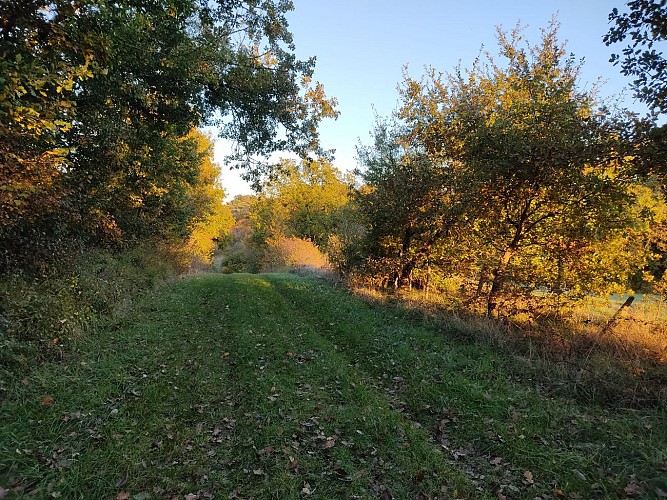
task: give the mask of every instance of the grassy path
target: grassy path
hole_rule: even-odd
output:
[[[177,282],[136,307],[131,313],[80,341],[65,362],[41,367],[15,387],[0,407],[0,497],[127,498],[452,498],[588,498],[659,497],[667,488],[667,427],[664,412],[598,408],[555,394],[537,372],[509,357],[450,332],[441,332],[416,323],[392,308],[372,307],[325,283],[287,275],[205,275]]]

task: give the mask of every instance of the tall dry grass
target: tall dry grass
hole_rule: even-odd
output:
[[[292,237],[279,236],[268,240],[266,248],[262,260],[262,270],[266,272],[276,272],[291,271],[295,270],[304,272],[309,271],[315,274],[321,273],[326,274],[332,272],[333,268],[326,255],[312,241],[291,236]]]
[[[471,339],[491,344],[516,356],[517,362],[533,365],[564,390],[605,404],[634,406],[655,405],[667,408],[667,305],[656,297],[641,297],[630,307],[624,310],[609,324],[623,301],[618,297],[605,298],[591,297],[565,308],[558,314],[552,312],[526,313],[526,307],[516,307],[514,313],[499,320],[486,317],[481,302],[452,293],[426,293],[420,290],[389,290],[371,286],[353,278],[349,283],[354,293],[368,301],[392,304],[417,315],[432,324],[440,331],[465,336]]]

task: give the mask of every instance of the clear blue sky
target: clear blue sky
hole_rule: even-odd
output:
[[[624,11],[624,1],[584,0],[439,0],[294,0],[295,10],[287,15],[299,58],[318,57],[314,79],[323,83],[328,95],[338,98],[340,115],[337,121],[329,120],[321,125],[321,137],[324,149],[336,149],[336,166],[346,170],[356,167],[356,147],[359,142],[369,143],[375,112],[386,117],[397,107],[397,86],[402,79],[402,68],[406,65],[411,76],[420,77],[427,65],[444,72],[453,70],[460,61],[463,68],[470,66],[482,47],[496,55],[495,27],[499,25],[510,31],[519,20],[524,27],[527,40],[537,44],[539,40],[539,29],[547,25],[555,13],[561,25],[560,39],[567,42],[567,50],[585,61],[579,87],[589,88],[601,78],[605,83],[601,90],[602,97],[619,94],[631,82],[607,61],[614,48],[618,52],[621,47],[607,48],[601,40],[609,28],[608,15],[614,6]],[[235,173],[225,170],[222,183],[229,195],[251,192]],[[638,112],[645,108],[634,102],[628,90],[625,105]]]

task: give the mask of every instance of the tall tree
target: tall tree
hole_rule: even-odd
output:
[[[189,236],[186,248],[186,256],[190,259],[189,265],[199,263],[206,265],[211,264],[215,250],[229,241],[231,230],[235,221],[229,206],[224,203],[225,194],[220,182],[221,169],[213,160],[213,144],[210,137],[195,129],[186,137],[195,143],[196,150],[200,158],[197,179],[190,185],[187,197],[191,205],[187,230]]]
[[[498,29],[499,48],[504,64],[490,56],[478,60],[471,70],[447,75],[446,80],[433,71],[420,82],[407,77],[402,90],[403,102],[400,114],[407,124],[406,142],[461,169],[461,177],[471,203],[467,216],[478,240],[485,242],[496,261],[490,264],[490,288],[487,305],[488,314],[497,316],[499,295],[509,280],[512,263],[527,262],[520,256],[535,246],[545,249],[556,241],[564,249],[573,249],[604,237],[607,231],[627,223],[623,209],[628,199],[623,160],[617,140],[621,131],[603,108],[597,108],[594,94],[577,89],[579,67],[557,39],[557,24],[554,20],[542,33],[541,44],[524,46],[520,27],[508,34]]]
[[[619,54],[613,54],[610,61],[619,66],[623,74],[633,78],[633,85],[635,96],[647,105],[651,111],[651,116],[635,119],[634,134],[634,148],[630,153],[634,158],[637,173],[650,182],[657,181],[663,193],[667,193],[667,126],[661,118],[667,111],[667,59],[664,54],[667,47],[667,2],[663,0],[630,0],[624,13],[614,8],[608,18],[613,24],[603,39],[608,46],[628,43]],[[667,260],[667,238],[664,224],[657,224],[653,236],[656,259],[651,266],[658,279],[663,275]]]
[[[183,139],[193,127],[208,123],[220,125],[222,135],[238,144],[235,160],[257,176],[261,171],[259,162],[275,151],[287,149],[304,155],[317,148],[317,124],[324,116],[335,116],[334,101],[326,98],[321,85],[310,82],[315,60],[297,61],[285,16],[293,4],[283,0],[120,0],[44,1],[2,0],[2,19],[0,25],[2,135],[3,179],[12,188],[0,194],[0,202],[18,215],[2,219],[1,244],[16,254],[28,254],[29,237],[16,244],[16,234],[47,234],[54,225],[37,222],[45,212],[51,217],[59,211],[73,232],[102,241],[129,242],[155,232],[156,228],[187,228],[186,188],[197,176],[192,150]]]
[[[71,144],[64,140],[64,135],[72,126],[76,110],[75,93],[84,81],[89,81],[104,56],[104,45],[100,36],[84,28],[89,22],[88,10],[68,0],[45,2],[38,0],[0,0],[0,255],[0,261],[4,261],[30,247],[42,233],[38,230],[32,231],[26,226],[35,224],[38,219],[62,207],[65,194],[60,181],[68,166]]]

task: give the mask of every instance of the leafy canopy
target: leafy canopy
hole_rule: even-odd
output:
[[[667,36],[667,2],[663,0],[631,0],[626,3],[629,11],[622,13],[615,7],[609,15],[609,20],[614,23],[604,38],[606,46],[627,41],[631,42],[622,50],[622,54],[613,54],[610,61],[620,65],[623,74],[635,78],[633,83],[636,96],[653,110],[662,113],[667,112],[667,60],[664,55]]]
[[[218,125],[222,136],[236,143],[232,159],[254,180],[271,167],[267,159],[274,151],[290,150],[304,157],[314,151],[319,152],[317,126],[322,117],[336,117],[335,100],[327,98],[321,85],[311,80],[315,59],[300,61],[294,56],[294,46],[285,15],[294,6],[287,0],[82,0],[75,3],[68,0],[0,0],[0,156],[4,167],[0,172],[0,245],[7,261],[27,255],[48,254],[63,241],[74,239],[104,244],[130,244],[149,237],[172,236],[186,237],[192,226],[191,186],[197,182],[200,156],[186,138],[192,129],[205,124]]]

